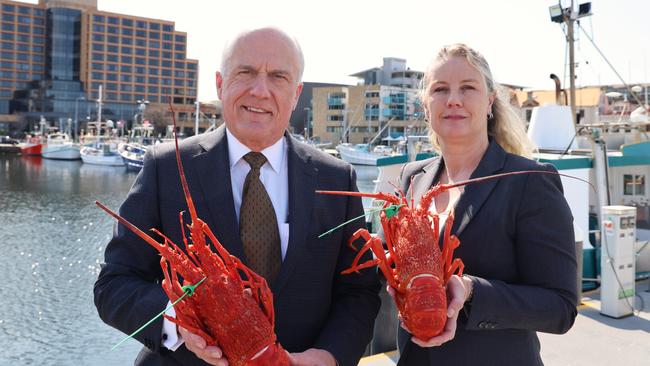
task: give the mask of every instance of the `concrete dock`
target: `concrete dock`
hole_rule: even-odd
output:
[[[584,293],[576,322],[570,331],[563,335],[557,335],[542,333],[538,333],[542,348],[542,358],[546,366],[620,366],[650,366],[650,280],[636,282],[635,314],[621,319],[616,319],[600,314],[600,294],[598,290]],[[358,366],[395,366],[399,356],[396,351],[367,357],[361,360]]]

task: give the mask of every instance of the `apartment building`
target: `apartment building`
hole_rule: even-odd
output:
[[[423,72],[407,69],[405,60],[396,58],[384,58],[382,67],[373,68],[350,75],[359,79],[359,85],[314,88],[312,102],[313,137],[322,141],[358,143],[388,143],[401,140],[407,135],[423,134],[426,127],[421,105],[417,97],[419,85],[423,76]]]
[[[177,113],[190,114],[194,111],[198,86],[198,61],[187,58],[187,33],[176,30],[173,21],[162,20],[102,11],[97,8],[97,0],[39,0],[39,4],[30,4],[16,1],[0,0],[0,115],[0,129],[7,129],[9,122],[26,129],[27,123],[40,120],[41,116],[50,121],[62,121],[94,119],[97,113],[101,86],[102,116],[106,119],[131,121],[138,112],[138,107],[146,100],[151,108],[167,110],[169,101],[173,103]]]

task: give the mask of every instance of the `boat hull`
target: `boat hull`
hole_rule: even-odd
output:
[[[43,158],[49,159],[62,160],[78,160],[81,158],[80,153],[80,146],[73,144],[65,144],[61,145],[49,145],[43,146],[41,154]]]
[[[42,152],[43,144],[39,143],[35,144],[28,144],[21,147],[21,152],[23,155],[30,156],[41,156]]]

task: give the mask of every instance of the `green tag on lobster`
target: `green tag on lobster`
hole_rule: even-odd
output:
[[[182,286],[182,289],[185,293],[175,301],[168,307],[134,332],[125,338],[120,341],[120,342],[113,346],[111,350],[115,349],[127,340],[133,337],[157,319],[162,316],[177,303],[182,300],[186,296],[191,296],[194,294],[196,287],[200,285],[207,277],[203,277],[200,281],[193,285]]]

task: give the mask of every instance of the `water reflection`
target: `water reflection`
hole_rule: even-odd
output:
[[[0,287],[0,343],[3,347],[0,357],[0,364],[41,365],[62,365],[74,362],[86,365],[122,365],[132,363],[140,347],[136,341],[125,344],[119,351],[111,352],[110,347],[121,339],[122,334],[101,322],[96,313],[92,300],[92,286],[97,276],[105,245],[110,236],[114,221],[94,205],[94,199],[100,199],[116,209],[124,198],[136,175],[119,168],[92,167],[77,161],[58,161],[16,157],[0,156],[0,222],[3,228],[0,244],[0,268],[4,269],[3,283]]]

